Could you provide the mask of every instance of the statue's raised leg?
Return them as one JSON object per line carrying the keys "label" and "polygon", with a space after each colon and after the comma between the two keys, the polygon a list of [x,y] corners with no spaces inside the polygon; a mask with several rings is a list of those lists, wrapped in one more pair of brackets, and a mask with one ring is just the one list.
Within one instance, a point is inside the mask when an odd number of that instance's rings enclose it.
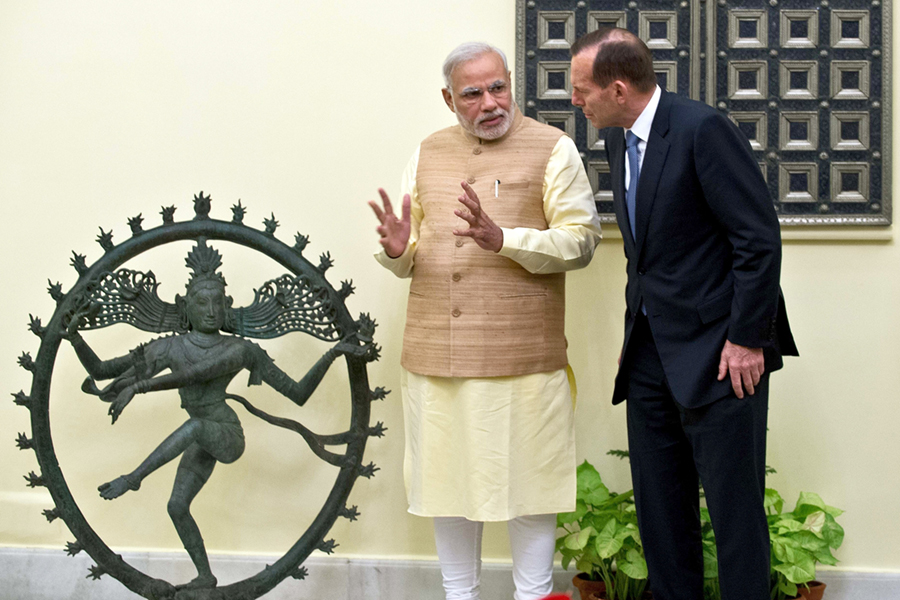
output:
{"label": "statue's raised leg", "polygon": [[143,479],[156,470],[181,454],[194,443],[202,425],[200,421],[192,418],[187,421],[166,438],[133,472],[101,485],[98,489],[102,498],[109,500],[119,497],[129,490],[134,491],[138,490]]}

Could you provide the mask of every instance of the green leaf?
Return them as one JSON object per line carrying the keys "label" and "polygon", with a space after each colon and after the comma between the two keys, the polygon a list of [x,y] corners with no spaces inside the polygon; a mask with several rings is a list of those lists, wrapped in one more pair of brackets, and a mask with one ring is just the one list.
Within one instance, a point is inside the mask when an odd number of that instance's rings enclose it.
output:
{"label": "green leaf", "polygon": [[597,506],[602,504],[609,500],[610,496],[609,490],[602,482],[600,485],[589,492],[583,495],[584,501],[591,506]]}
{"label": "green leaf", "polygon": [[588,511],[588,507],[584,501],[579,498],[576,502],[576,509],[574,512],[562,513],[557,514],[557,527],[558,527],[578,521],[583,518]]}
{"label": "green leaf", "polygon": [[792,513],[798,520],[803,520],[810,514],[819,511],[824,511],[826,506],[818,494],[805,492],[801,492],[796,505]]}
{"label": "green leaf", "polygon": [[784,500],[776,490],[767,487],[765,491],[764,506],[766,509],[773,508],[775,514],[781,514],[784,506]]}
{"label": "green leaf", "polygon": [[617,535],[623,542],[629,539],[633,540],[638,546],[642,545],[638,529],[636,525],[628,522],[618,533]]}
{"label": "green leaf", "polygon": [[609,558],[613,556],[621,549],[623,544],[621,540],[617,539],[615,535],[617,522],[611,519],[604,528],[598,533],[595,544],[596,549],[601,558]]}
{"label": "green leaf", "polygon": [[826,513],[821,510],[812,513],[807,516],[802,526],[802,529],[816,533],[821,533],[826,519]]}
{"label": "green leaf", "polygon": [[561,563],[562,567],[564,570],[568,570],[569,566],[570,563],[573,557],[573,555],[568,555],[570,554],[563,553]]}
{"label": "green leaf", "polygon": [[804,583],[814,579],[816,574],[814,559],[808,556],[801,556],[798,561],[792,564],[786,564],[776,565],[771,568],[782,573],[789,581],[796,584],[800,583]]}
{"label": "green leaf", "polygon": [[796,534],[795,538],[799,543],[801,548],[813,552],[820,549],[827,549],[827,543],[823,538],[811,531],[801,531]]}
{"label": "green leaf", "polygon": [[835,521],[831,514],[827,515],[825,524],[823,527],[823,536],[830,547],[836,549],[840,547],[843,541],[844,535],[844,529]]}
{"label": "green leaf", "polygon": [[799,531],[802,529],[803,524],[797,521],[792,518],[788,517],[780,520],[775,523],[775,527],[780,534]]}
{"label": "green leaf", "polygon": [[577,485],[577,492],[579,497],[590,492],[603,485],[599,472],[588,462],[584,461],[581,465],[578,466],[576,471]]}
{"label": "green leaf", "polygon": [[801,492],[796,506],[798,508],[804,505],[813,506],[820,510],[825,510],[826,506],[821,497],[817,493]]}
{"label": "green leaf", "polygon": [[779,578],[778,583],[778,588],[784,593],[787,598],[794,598],[798,596],[798,590],[797,585],[783,578]]}
{"label": "green leaf", "polygon": [[789,542],[791,541],[782,538],[777,540],[772,539],[772,547],[775,557],[781,562],[789,564],[795,562],[795,550]]}
{"label": "green leaf", "polygon": [[827,548],[822,550],[818,550],[814,552],[815,559],[819,562],[826,565],[833,566],[837,565],[838,562],[836,558],[834,558],[830,551]]}
{"label": "green leaf", "polygon": [[607,452],[607,455],[613,456],[617,457],[621,459],[630,459],[630,453],[627,451],[616,449],[612,449]]}
{"label": "green leaf", "polygon": [[634,549],[630,549],[624,559],[617,560],[617,565],[619,570],[630,578],[637,580],[642,580],[648,578],[648,570],[646,562],[641,553]]}
{"label": "green leaf", "polygon": [[565,546],[570,549],[575,550],[581,550],[587,545],[589,537],[594,533],[593,527],[587,527],[587,528],[569,535],[566,537]]}
{"label": "green leaf", "polygon": [[712,579],[718,577],[718,569],[717,550],[714,545],[708,546],[704,545],[703,550],[704,579]]}
{"label": "green leaf", "polygon": [[581,558],[576,563],[576,568],[581,572],[585,572],[590,573],[594,568],[594,564],[588,560]]}
{"label": "green leaf", "polygon": [[845,511],[841,510],[841,509],[829,506],[826,505],[825,510],[826,513],[835,518],[843,514]]}
{"label": "green leaf", "polygon": [[604,529],[610,521],[616,521],[616,515],[615,511],[604,511],[602,512],[591,515],[585,519],[585,523],[586,523],[593,527],[595,531],[600,531]]}

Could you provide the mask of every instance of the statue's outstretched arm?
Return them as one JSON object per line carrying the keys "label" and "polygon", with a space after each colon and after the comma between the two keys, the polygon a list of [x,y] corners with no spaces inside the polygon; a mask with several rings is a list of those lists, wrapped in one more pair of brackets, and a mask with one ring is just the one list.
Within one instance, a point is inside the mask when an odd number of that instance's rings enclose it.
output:
{"label": "statue's outstretched arm", "polygon": [[92,378],[99,380],[111,379],[119,376],[131,367],[133,363],[129,355],[122,356],[108,360],[101,360],[76,330],[66,335],[84,368]]}
{"label": "statue's outstretched arm", "polygon": [[[239,346],[233,346],[213,358],[198,362],[185,369],[180,368],[164,375],[160,375],[136,379],[119,391],[109,410],[114,424],[119,416],[136,394],[164,390],[181,388],[190,385],[196,385],[205,383],[224,375],[233,375],[249,364],[244,350]],[[173,365],[168,365],[171,370]]]}
{"label": "statue's outstretched arm", "polygon": [[363,355],[369,347],[355,344],[355,337],[352,341],[348,339],[343,340],[327,351],[323,355],[299,382],[295,381],[281,369],[266,355],[256,367],[262,380],[298,405],[303,406],[317,387],[335,359],[343,354]]}

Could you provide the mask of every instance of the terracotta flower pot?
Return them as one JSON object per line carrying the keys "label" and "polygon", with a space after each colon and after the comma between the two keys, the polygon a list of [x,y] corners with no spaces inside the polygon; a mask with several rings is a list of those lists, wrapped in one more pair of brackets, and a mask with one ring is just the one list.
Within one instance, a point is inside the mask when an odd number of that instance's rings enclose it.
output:
{"label": "terracotta flower pot", "polygon": [[573,579],[573,584],[579,592],[581,600],[587,600],[592,593],[596,594],[597,596],[604,595],[606,590],[604,581],[594,581],[589,579],[587,573],[578,573]]}
{"label": "terracotta flower pot", "polygon": [[808,584],[808,588],[798,584],[798,594],[797,599],[808,600],[822,600],[826,584],[818,581],[810,581]]}

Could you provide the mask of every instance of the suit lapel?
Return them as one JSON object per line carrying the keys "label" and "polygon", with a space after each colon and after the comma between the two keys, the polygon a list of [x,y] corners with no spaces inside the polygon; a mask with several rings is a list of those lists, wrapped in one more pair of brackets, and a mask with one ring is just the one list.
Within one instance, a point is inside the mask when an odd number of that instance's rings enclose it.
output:
{"label": "suit lapel", "polygon": [[624,179],[625,155],[624,130],[620,128],[608,128],[606,136],[606,141],[610,172],[610,181],[612,189],[614,210],[620,227],[628,256],[633,256],[635,248],[628,220],[625,199],[625,183]]}
{"label": "suit lapel", "polygon": [[672,102],[672,95],[663,91],[654,119],[641,168],[636,199],[636,237],[635,244],[639,261],[647,235],[650,218],[658,187],[669,149],[670,144],[665,138],[669,128],[669,114]]}

